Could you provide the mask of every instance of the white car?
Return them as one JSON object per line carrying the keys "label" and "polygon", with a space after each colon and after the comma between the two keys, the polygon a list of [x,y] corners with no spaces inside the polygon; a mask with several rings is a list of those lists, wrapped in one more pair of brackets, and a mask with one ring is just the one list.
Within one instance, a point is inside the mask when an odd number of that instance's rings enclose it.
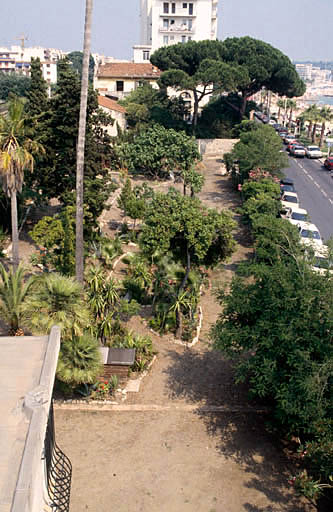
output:
{"label": "white car", "polygon": [[322,239],[320,233],[318,229],[314,224],[307,222],[298,222],[297,226],[299,230],[299,232],[301,239],[301,243],[306,245],[310,245],[314,248],[318,247],[323,245]]}
{"label": "white car", "polygon": [[322,152],[318,146],[313,145],[305,148],[306,156],[309,158],[320,158],[323,156]]}
{"label": "white car", "polygon": [[287,210],[289,208],[299,208],[299,201],[298,196],[296,193],[292,192],[283,192],[282,196],[281,197],[282,208],[283,210]]}
{"label": "white car", "polygon": [[308,222],[309,220],[308,212],[304,209],[298,208],[294,207],[296,208],[289,208],[287,212],[286,213],[285,218],[291,223],[298,226],[299,222]]}
{"label": "white car", "polygon": [[311,263],[312,261],[312,270],[324,276],[328,270],[330,274],[333,274],[333,268],[332,253],[327,246],[323,245],[315,248],[312,254]]}

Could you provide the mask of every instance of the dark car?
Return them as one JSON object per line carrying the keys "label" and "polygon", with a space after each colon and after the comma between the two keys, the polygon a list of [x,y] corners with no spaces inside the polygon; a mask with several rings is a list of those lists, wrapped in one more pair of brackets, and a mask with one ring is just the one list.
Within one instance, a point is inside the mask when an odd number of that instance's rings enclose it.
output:
{"label": "dark car", "polygon": [[331,156],[329,157],[327,157],[324,162],[324,167],[329,170],[333,170],[333,157]]}
{"label": "dark car", "polygon": [[280,184],[281,194],[284,192],[296,192],[296,189],[295,189],[293,180],[287,177],[280,180]]}

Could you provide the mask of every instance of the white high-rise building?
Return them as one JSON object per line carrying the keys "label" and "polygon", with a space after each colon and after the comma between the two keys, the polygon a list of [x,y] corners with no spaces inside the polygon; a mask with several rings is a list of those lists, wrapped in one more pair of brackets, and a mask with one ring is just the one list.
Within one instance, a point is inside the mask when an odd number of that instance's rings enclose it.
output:
{"label": "white high-rise building", "polygon": [[214,40],[217,36],[217,8],[218,0],[193,0],[186,2],[179,0],[168,1],[160,0],[141,0],[140,21],[140,45],[134,46],[134,62],[142,62],[149,61],[150,55],[160,47],[178,43],[184,43],[192,40],[196,41],[205,40]]}

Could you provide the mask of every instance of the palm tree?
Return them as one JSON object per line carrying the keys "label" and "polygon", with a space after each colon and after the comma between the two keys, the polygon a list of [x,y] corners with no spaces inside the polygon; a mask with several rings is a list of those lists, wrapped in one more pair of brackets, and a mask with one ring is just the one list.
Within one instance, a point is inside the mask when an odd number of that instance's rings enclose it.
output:
{"label": "palm tree", "polygon": [[295,100],[289,99],[287,101],[287,109],[289,109],[289,116],[288,127],[290,127],[292,122],[292,117],[293,111],[297,108],[297,104]]}
{"label": "palm tree", "polygon": [[280,121],[281,111],[285,106],[285,100],[281,99],[278,99],[277,102],[278,112],[277,116],[278,118],[278,122]]}
{"label": "palm tree", "polygon": [[91,384],[95,382],[98,376],[102,375],[103,369],[101,357],[96,339],[88,334],[80,336],[75,336],[70,340],[64,341],[61,346],[57,369],[57,377],[60,381],[64,382],[74,388],[81,384]]}
{"label": "palm tree", "polygon": [[21,192],[24,179],[24,171],[27,170],[33,171],[34,163],[33,153],[41,152],[43,149],[41,145],[35,141],[31,140],[27,135],[24,113],[24,104],[22,100],[18,98],[14,98],[9,103],[7,115],[0,115],[0,172],[2,176],[2,184],[4,192],[10,197],[11,201],[12,250],[14,271],[18,268],[19,260],[17,204],[17,193]]}
{"label": "palm tree", "polygon": [[312,138],[311,136],[312,143],[315,143],[316,135],[316,131],[318,123],[321,123],[322,121],[321,111],[316,105],[314,110],[313,108],[312,115],[313,124],[312,133]]}
{"label": "palm tree", "polygon": [[79,127],[77,150],[76,185],[76,250],[75,254],[76,264],[76,277],[79,282],[83,284],[84,274],[84,249],[83,226],[83,189],[84,167],[84,159],[85,139],[87,106],[89,70],[90,45],[91,35],[91,25],[93,0],[86,0],[86,11],[84,37],[84,45],[82,70],[81,93]]}
{"label": "palm tree", "polygon": [[182,320],[183,320],[182,314],[183,310],[190,309],[191,305],[191,302],[188,295],[188,293],[185,289],[185,291],[179,291],[175,297],[173,302],[169,309],[171,311],[175,313],[176,319],[176,337],[180,339],[182,335],[183,328],[183,324]]}
{"label": "palm tree", "polygon": [[320,111],[321,119],[322,123],[321,130],[319,146],[322,147],[325,133],[326,123],[327,122],[329,122],[333,120],[333,113],[330,107],[326,106],[326,108],[324,105]]}
{"label": "palm tree", "polygon": [[90,312],[85,299],[82,286],[72,278],[55,273],[51,274],[47,274],[36,280],[36,285],[30,297],[25,301],[24,310],[28,317],[27,322],[34,334],[43,334],[48,333],[53,325],[58,325],[61,329],[63,338],[69,338],[73,335],[79,336],[83,334],[83,329],[88,327],[91,322]]}
{"label": "palm tree", "polygon": [[0,311],[2,318],[10,325],[9,335],[23,335],[24,333],[20,327],[23,321],[23,305],[29,294],[33,281],[33,277],[24,282],[25,272],[23,265],[19,265],[16,271],[12,269],[7,272],[3,265],[0,262],[0,275],[1,279],[0,288]]}

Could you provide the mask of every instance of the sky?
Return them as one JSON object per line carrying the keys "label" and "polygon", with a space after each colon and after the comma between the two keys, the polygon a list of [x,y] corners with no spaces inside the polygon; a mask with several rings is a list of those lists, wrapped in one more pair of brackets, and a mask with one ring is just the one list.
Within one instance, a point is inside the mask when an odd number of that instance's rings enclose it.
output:
{"label": "sky", "polygon": [[[266,41],[282,51],[293,60],[333,60],[332,30],[333,20],[333,0],[219,0],[218,9],[218,38],[249,36]],[[84,22],[85,0],[2,0],[0,24],[0,46],[9,46],[20,43],[17,39],[22,33],[27,37],[26,46],[37,46],[59,48],[65,51],[82,50]],[[132,59],[132,44],[139,44],[139,14],[140,0],[94,0],[92,36],[92,52],[102,54],[120,59]]]}

